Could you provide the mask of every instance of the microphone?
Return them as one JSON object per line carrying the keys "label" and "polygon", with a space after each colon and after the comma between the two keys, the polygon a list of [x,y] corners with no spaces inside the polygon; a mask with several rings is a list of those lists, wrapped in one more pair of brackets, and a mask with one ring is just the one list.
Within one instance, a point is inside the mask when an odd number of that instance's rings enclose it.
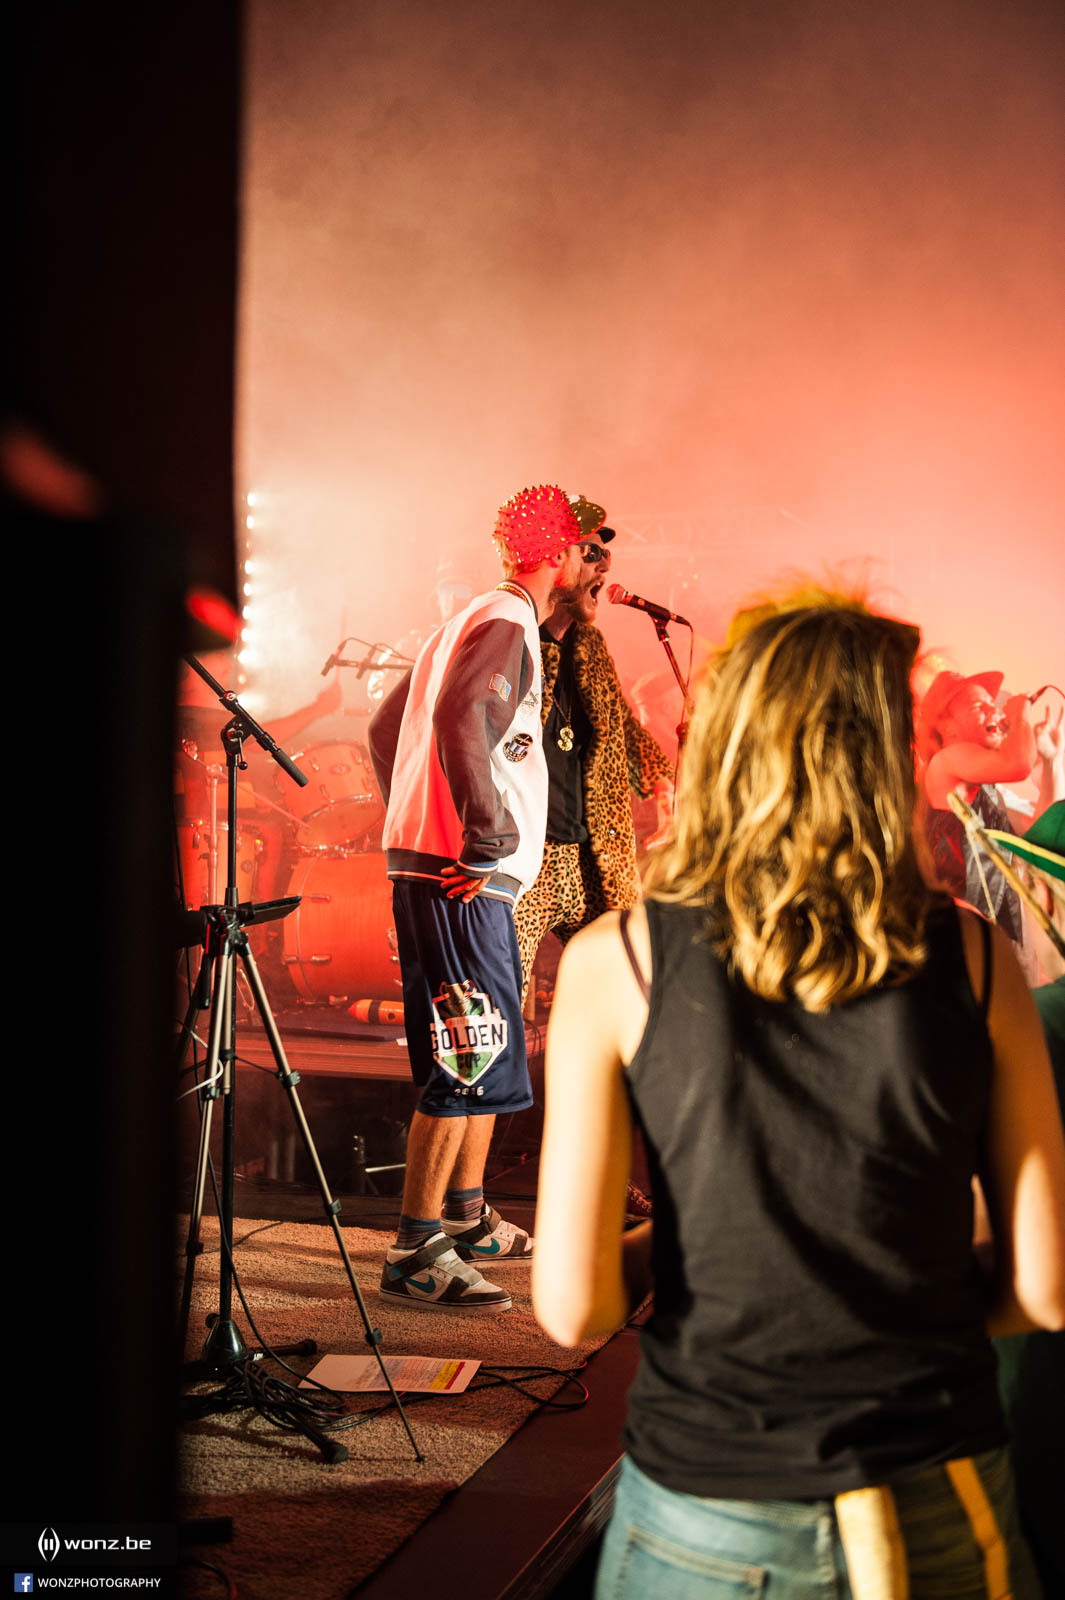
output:
{"label": "microphone", "polygon": [[692,624],[688,620],[665,607],[645,599],[628,591],[618,584],[614,583],[607,587],[606,594],[609,601],[614,604],[620,604],[641,609],[652,618],[661,622],[673,622],[691,628]]}

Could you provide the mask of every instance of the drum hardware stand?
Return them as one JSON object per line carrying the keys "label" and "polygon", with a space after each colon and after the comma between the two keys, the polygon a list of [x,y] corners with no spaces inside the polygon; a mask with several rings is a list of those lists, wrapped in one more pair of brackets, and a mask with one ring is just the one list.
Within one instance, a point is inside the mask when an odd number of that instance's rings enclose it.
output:
{"label": "drum hardware stand", "polygon": [[353,1138],[353,1152],[352,1179],[355,1193],[361,1195],[371,1192],[375,1196],[379,1195],[379,1191],[374,1181],[374,1175],[381,1173],[395,1171],[405,1171],[406,1161],[371,1165],[366,1164],[366,1146],[365,1135],[355,1134]]}
{"label": "drum hardware stand", "polygon": [[[335,667],[355,667],[357,681],[368,671],[388,670],[407,671],[414,665],[413,659],[402,655],[384,642],[371,643],[355,636],[348,636],[339,642],[334,653],[329,656],[320,674],[324,677]],[[360,661],[344,658],[339,654],[345,645],[353,642],[365,646],[370,653]]]}
{"label": "drum hardware stand", "polygon": [[[372,1326],[337,1219],[341,1204],[331,1194],[296,1087],[300,1076],[291,1070],[245,931],[248,924],[286,916],[298,903],[298,896],[258,905],[239,902],[236,880],[236,768],[244,768],[243,739],[252,735],[302,787],[308,781],[277,743],[192,655],[185,660],[218,695],[223,706],[234,714],[221,732],[228,768],[228,877],[224,904],[203,907],[203,954],[179,1044],[178,1068],[182,1068],[197,1013],[210,1006],[209,1040],[204,1082],[201,1088],[201,1127],[178,1328],[179,1360],[185,1349],[196,1257],[202,1250],[199,1234],[208,1164],[214,1100],[223,1098],[222,1171],[219,1218],[221,1239],[218,1314],[208,1320],[210,1331],[192,1375],[229,1375],[244,1361],[261,1359],[264,1351],[250,1352],[232,1318],[232,1263],[236,1068],[236,983],[239,959],[243,967],[305,1150],[313,1168],[323,1203],[365,1331],[365,1339],[374,1355],[418,1461],[424,1460],[380,1352],[381,1332]],[[327,1460],[342,1459],[341,1447],[311,1429],[309,1433]],[[276,1353],[314,1353],[307,1343],[281,1348]],[[197,1400],[198,1415],[204,1411],[202,1399]],[[219,1409],[228,1405],[218,1393]]]}
{"label": "drum hardware stand", "polygon": [[218,857],[218,844],[219,834],[217,813],[218,809],[218,787],[222,774],[222,769],[215,763],[207,763],[206,768],[209,802],[208,873],[208,903],[213,904],[217,903]]}

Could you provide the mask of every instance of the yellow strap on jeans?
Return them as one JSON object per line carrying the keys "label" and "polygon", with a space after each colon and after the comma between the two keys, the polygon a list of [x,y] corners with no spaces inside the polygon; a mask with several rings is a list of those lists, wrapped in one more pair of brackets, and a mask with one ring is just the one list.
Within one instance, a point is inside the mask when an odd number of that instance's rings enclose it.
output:
{"label": "yellow strap on jeans", "polygon": [[837,1524],[846,1559],[849,1579],[854,1600],[909,1600],[909,1583],[907,1561],[893,1493],[887,1486],[875,1486],[842,1493],[834,1501]]}
{"label": "yellow strap on jeans", "polygon": [[1006,1547],[993,1510],[972,1458],[962,1458],[946,1462],[946,1469],[956,1494],[968,1518],[973,1535],[983,1555],[988,1600],[1011,1600],[1008,1557]]}

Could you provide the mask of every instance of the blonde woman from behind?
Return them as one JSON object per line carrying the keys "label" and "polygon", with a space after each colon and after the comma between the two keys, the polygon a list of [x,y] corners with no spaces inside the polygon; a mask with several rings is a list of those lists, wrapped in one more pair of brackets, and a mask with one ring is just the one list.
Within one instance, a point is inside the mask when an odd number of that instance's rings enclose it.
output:
{"label": "blonde woman from behind", "polygon": [[[1039,1021],[1005,937],[923,885],[912,848],[913,776],[909,679],[918,630],[829,597],[758,619],[710,664],[684,755],[673,839],[658,858],[644,907],[604,917],[573,940],[563,957],[550,1029],[533,1303],[547,1332],[564,1345],[619,1326],[652,1288],[655,1297],[630,1398],[623,1467],[599,1571],[599,1597],[770,1594],[782,1600],[856,1596],[1032,1596],[1037,1592],[1019,1532],[989,1333],[1065,1322],[1065,1153]],[[624,1195],[634,1125],[647,1146],[655,1220],[624,1234]],[[988,1282],[972,1249],[972,1178],[979,1174],[991,1199],[999,1277]]]}

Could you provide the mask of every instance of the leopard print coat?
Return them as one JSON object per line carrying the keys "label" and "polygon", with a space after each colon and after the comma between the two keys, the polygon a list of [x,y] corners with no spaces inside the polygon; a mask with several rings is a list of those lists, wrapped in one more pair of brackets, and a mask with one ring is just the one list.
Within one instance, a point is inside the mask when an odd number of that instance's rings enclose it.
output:
{"label": "leopard print coat", "polygon": [[[644,730],[625,701],[614,663],[602,634],[593,624],[574,623],[573,663],[577,689],[593,731],[583,768],[585,822],[602,884],[606,908],[622,908],[636,904],[641,889],[636,868],[636,843],[629,797],[630,789],[646,800],[660,779],[673,779],[673,765],[649,733]],[[561,653],[559,643],[541,640],[543,671],[542,720],[546,720],[552,706]]]}

